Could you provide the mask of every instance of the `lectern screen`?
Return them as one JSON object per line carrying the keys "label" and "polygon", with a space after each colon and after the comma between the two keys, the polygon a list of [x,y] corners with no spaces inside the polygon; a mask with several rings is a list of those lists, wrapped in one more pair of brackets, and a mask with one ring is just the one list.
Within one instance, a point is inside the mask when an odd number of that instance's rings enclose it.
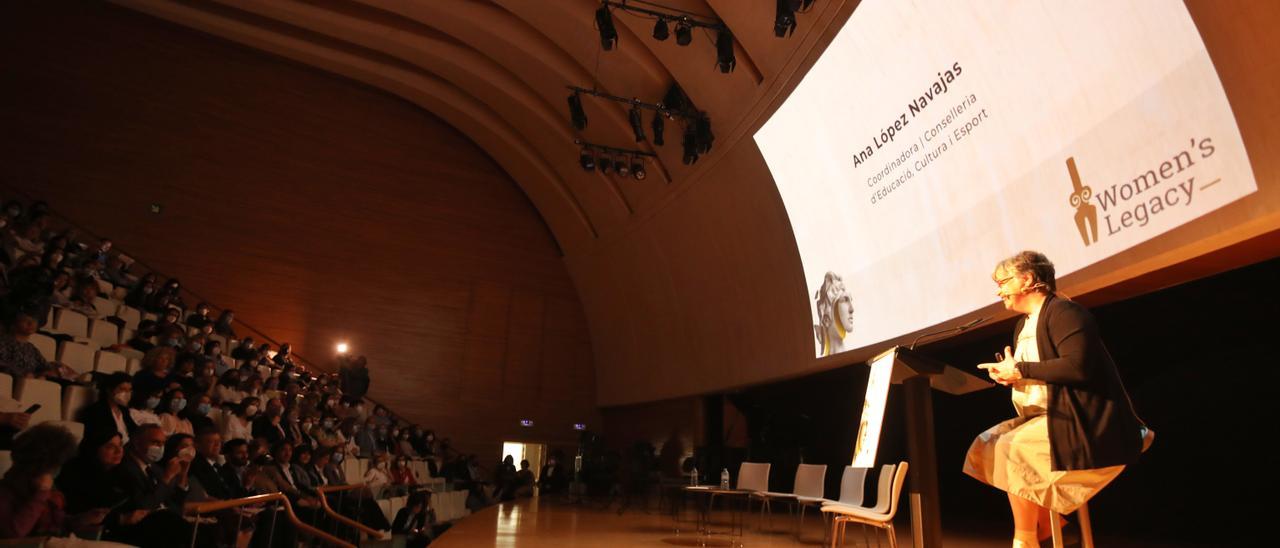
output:
{"label": "lectern screen", "polygon": [[996,261],[1026,248],[1045,252],[1054,262],[1061,277],[1161,235],[1258,190],[1241,137],[1216,71],[1183,2],[1091,0],[1077,2],[864,0],[798,86],[754,136],[788,211],[807,281],[817,356],[862,348],[951,320],[997,302],[990,275]]}

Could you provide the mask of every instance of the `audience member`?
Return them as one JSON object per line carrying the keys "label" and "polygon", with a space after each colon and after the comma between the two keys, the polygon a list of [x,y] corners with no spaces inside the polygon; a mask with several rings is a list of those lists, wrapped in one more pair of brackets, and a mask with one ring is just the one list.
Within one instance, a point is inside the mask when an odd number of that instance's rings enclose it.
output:
{"label": "audience member", "polygon": [[101,439],[106,434],[117,432],[122,436],[123,441],[127,442],[137,426],[129,411],[129,404],[132,399],[132,379],[125,373],[117,373],[104,377],[99,384],[99,397],[96,402],[85,407],[80,414],[80,422],[85,423],[85,438]]}
{"label": "audience member", "polygon": [[30,428],[15,439],[11,453],[12,465],[0,481],[0,538],[17,538],[45,534],[62,535],[67,525],[64,498],[54,487],[55,476],[59,468],[75,454],[76,444],[73,436],[63,427],[47,423]]}

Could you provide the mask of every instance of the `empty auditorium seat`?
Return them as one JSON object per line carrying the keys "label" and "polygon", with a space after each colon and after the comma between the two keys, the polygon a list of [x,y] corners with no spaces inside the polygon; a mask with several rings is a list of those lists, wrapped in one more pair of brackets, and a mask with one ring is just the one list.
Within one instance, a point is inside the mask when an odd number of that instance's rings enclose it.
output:
{"label": "empty auditorium seat", "polygon": [[126,358],[126,372],[131,375],[135,373],[141,369],[141,358]]}
{"label": "empty auditorium seat", "polygon": [[114,289],[115,289],[114,285],[107,281],[100,278],[96,280],[100,294],[105,295],[111,295]]}
{"label": "empty auditorium seat", "polygon": [[63,341],[59,346],[57,361],[80,373],[85,373],[93,371],[94,367],[94,357],[95,349],[88,345],[67,341]]}
{"label": "empty auditorium seat", "polygon": [[0,397],[5,397],[12,398],[14,381],[12,376],[8,374],[0,374]]}
{"label": "empty auditorium seat", "polygon": [[50,331],[69,335],[79,338],[87,338],[89,321],[86,316],[75,311],[67,309],[61,309],[56,312],[52,326]]}
{"label": "empty auditorium seat", "polygon": [[[112,300],[101,297],[96,297],[94,300],[94,306],[101,317],[116,316],[119,307],[119,304]],[[99,280],[100,284],[105,282]]]}
{"label": "empty auditorium seat", "polygon": [[89,338],[95,347],[108,347],[119,343],[119,328],[114,323],[100,319],[90,320],[90,327]]}
{"label": "empty auditorium seat", "polygon": [[126,305],[121,305],[118,310],[116,315],[124,321],[126,327],[130,329],[136,329],[142,318],[142,314],[140,310]]}
{"label": "empty auditorium seat", "polygon": [[125,344],[132,339],[135,333],[135,330],[128,327],[120,328],[120,333],[117,341],[121,344]]}
{"label": "empty auditorium seat", "polygon": [[82,408],[94,402],[97,396],[96,390],[92,386],[84,385],[70,385],[63,387],[62,400],[62,420],[67,421],[74,421],[77,415]]}
{"label": "empty auditorium seat", "polygon": [[110,374],[118,372],[123,372],[127,373],[129,371],[128,360],[124,355],[118,353],[107,351],[97,351],[95,355],[94,364],[94,370],[100,373],[106,374]]}
{"label": "empty auditorium seat", "polygon": [[224,336],[216,334],[212,334],[207,338],[211,341],[216,341],[220,343],[222,347],[224,352],[229,352],[231,348],[227,345],[227,340]]}
{"label": "empty auditorium seat", "polygon": [[122,347],[116,351],[127,359],[140,361],[145,355],[145,353],[131,347]]}
{"label": "empty auditorium seat", "polygon": [[52,337],[37,333],[30,337],[30,342],[35,345],[45,359],[52,362],[57,360],[57,343]]}
{"label": "empty auditorium seat", "polygon": [[30,424],[37,424],[47,421],[62,420],[62,386],[57,383],[48,380],[29,378],[23,378],[15,379],[14,390],[14,398],[19,401],[23,410],[35,404],[40,404],[41,408],[33,414]]}
{"label": "empty auditorium seat", "polygon": [[127,297],[129,289],[126,287],[114,287],[109,297],[113,300],[121,302]]}

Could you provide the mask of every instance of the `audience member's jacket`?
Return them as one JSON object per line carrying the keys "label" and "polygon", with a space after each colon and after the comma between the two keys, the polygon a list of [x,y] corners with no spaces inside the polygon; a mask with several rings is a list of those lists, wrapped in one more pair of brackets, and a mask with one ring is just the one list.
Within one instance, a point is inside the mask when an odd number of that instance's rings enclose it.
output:
{"label": "audience member's jacket", "polygon": [[189,478],[192,483],[192,492],[194,496],[200,490],[209,498],[225,500],[247,496],[239,481],[228,485],[228,479],[220,471],[219,466],[202,457],[196,457],[190,465]]}
{"label": "audience member's jacket", "polygon": [[[110,432],[117,432],[118,428],[112,413],[110,405],[106,400],[100,400],[83,408],[80,414],[79,421],[84,424],[85,438],[96,439]],[[122,409],[123,421],[128,431],[120,433],[127,436],[136,430],[137,426],[127,409]]]}
{"label": "audience member's jacket", "polygon": [[[182,498],[174,483],[167,483],[156,478],[151,471],[149,466],[145,466],[131,455],[126,454],[121,463],[112,472],[117,488],[130,498],[120,509],[124,512],[142,509],[147,510],[157,510],[163,505]],[[179,507],[176,511],[182,511]]]}

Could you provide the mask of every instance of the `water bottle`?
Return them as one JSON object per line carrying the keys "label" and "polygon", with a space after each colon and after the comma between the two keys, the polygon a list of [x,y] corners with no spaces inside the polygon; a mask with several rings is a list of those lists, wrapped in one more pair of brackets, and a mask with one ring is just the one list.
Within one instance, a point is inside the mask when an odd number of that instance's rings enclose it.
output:
{"label": "water bottle", "polygon": [[690,486],[698,486],[698,471],[696,467],[694,467],[690,475]]}
{"label": "water bottle", "polygon": [[730,488],[730,474],[727,468],[723,468],[720,477],[720,488],[727,490]]}

